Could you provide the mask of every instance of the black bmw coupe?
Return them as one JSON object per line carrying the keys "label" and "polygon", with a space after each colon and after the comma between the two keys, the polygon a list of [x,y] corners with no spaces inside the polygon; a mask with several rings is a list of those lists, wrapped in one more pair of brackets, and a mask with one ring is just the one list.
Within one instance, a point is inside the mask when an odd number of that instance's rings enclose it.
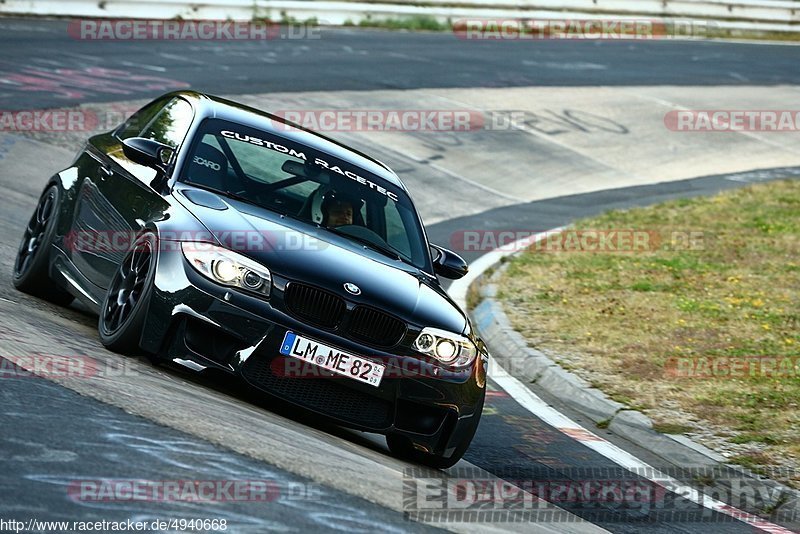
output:
{"label": "black bmw coupe", "polygon": [[386,165],[353,149],[264,112],[192,91],[167,94],[144,107],[113,131],[92,137],[71,165],[50,179],[26,228],[14,267],[13,282],[18,289],[64,305],[77,298],[99,314],[99,339],[112,351],[147,354],[156,361],[169,362],[197,371],[216,369],[239,375],[252,386],[335,423],[385,435],[391,451],[402,458],[440,468],[452,466],[464,455],[478,426],[484,401],[488,353],[464,312],[447,296],[436,276],[454,279],[464,276],[468,267],[458,255],[428,242],[421,220],[403,183]]}

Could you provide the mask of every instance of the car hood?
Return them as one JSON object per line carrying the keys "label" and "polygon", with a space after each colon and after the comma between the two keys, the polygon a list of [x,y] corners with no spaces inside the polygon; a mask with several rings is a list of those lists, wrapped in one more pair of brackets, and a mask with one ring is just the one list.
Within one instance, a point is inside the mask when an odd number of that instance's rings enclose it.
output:
{"label": "car hood", "polygon": [[[291,280],[300,281],[320,287],[356,303],[373,306],[421,327],[430,326],[460,333],[466,329],[466,318],[462,310],[448,297],[435,280],[426,281],[427,276],[414,267],[384,256],[344,237],[336,235],[256,206],[226,198],[204,191],[199,194],[193,191],[177,192],[176,197],[224,247],[237,251],[266,266],[275,274]],[[345,291],[344,286],[347,282],[357,285],[362,292],[356,296]]]}

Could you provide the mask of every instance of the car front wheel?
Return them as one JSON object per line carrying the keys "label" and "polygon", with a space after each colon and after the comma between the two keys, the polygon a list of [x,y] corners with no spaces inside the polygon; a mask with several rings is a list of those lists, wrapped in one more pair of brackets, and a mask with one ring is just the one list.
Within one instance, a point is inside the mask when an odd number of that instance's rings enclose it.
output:
{"label": "car front wheel", "polygon": [[153,288],[157,258],[156,236],[151,233],[145,233],[136,240],[132,249],[125,257],[113,276],[101,309],[98,325],[100,339],[104,346],[110,350],[122,353],[132,353],[140,350],[140,341]]}

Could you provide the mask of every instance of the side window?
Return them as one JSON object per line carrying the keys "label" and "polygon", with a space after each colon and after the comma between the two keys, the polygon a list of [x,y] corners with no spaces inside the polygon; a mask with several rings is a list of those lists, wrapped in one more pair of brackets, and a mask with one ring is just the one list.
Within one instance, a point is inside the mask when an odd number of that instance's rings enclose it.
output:
{"label": "side window", "polygon": [[123,140],[139,136],[142,131],[164,107],[169,101],[169,99],[160,99],[141,109],[135,113],[122,125],[118,128],[115,134],[118,139]]}
{"label": "side window", "polygon": [[190,104],[181,98],[175,98],[152,119],[140,135],[141,137],[157,141],[172,147],[177,148],[183,141],[193,119],[194,113]]}

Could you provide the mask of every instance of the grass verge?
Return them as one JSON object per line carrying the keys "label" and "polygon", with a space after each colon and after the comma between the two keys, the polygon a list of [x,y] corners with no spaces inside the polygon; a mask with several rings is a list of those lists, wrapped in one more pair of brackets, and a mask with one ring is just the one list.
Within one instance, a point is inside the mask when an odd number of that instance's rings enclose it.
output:
{"label": "grass verge", "polygon": [[356,24],[351,19],[344,22],[343,26],[354,26],[395,30],[426,31],[448,31],[452,29],[452,25],[450,21],[440,23],[436,17],[425,15],[414,15],[385,18],[373,18],[368,15]]}
{"label": "grass verge", "polygon": [[[501,281],[499,295],[513,324],[533,346],[557,355],[561,362],[613,397],[645,411],[659,428],[719,439],[733,462],[752,468],[775,466],[800,468],[800,213],[800,181],[783,181],[756,185],[712,197],[673,201],[652,207],[612,212],[577,223],[573,235],[589,235],[586,230],[644,230],[651,238],[641,250],[579,252],[562,236],[560,252],[547,252],[547,245],[526,251],[512,260]],[[796,471],[787,481],[800,487],[800,474]]]}

